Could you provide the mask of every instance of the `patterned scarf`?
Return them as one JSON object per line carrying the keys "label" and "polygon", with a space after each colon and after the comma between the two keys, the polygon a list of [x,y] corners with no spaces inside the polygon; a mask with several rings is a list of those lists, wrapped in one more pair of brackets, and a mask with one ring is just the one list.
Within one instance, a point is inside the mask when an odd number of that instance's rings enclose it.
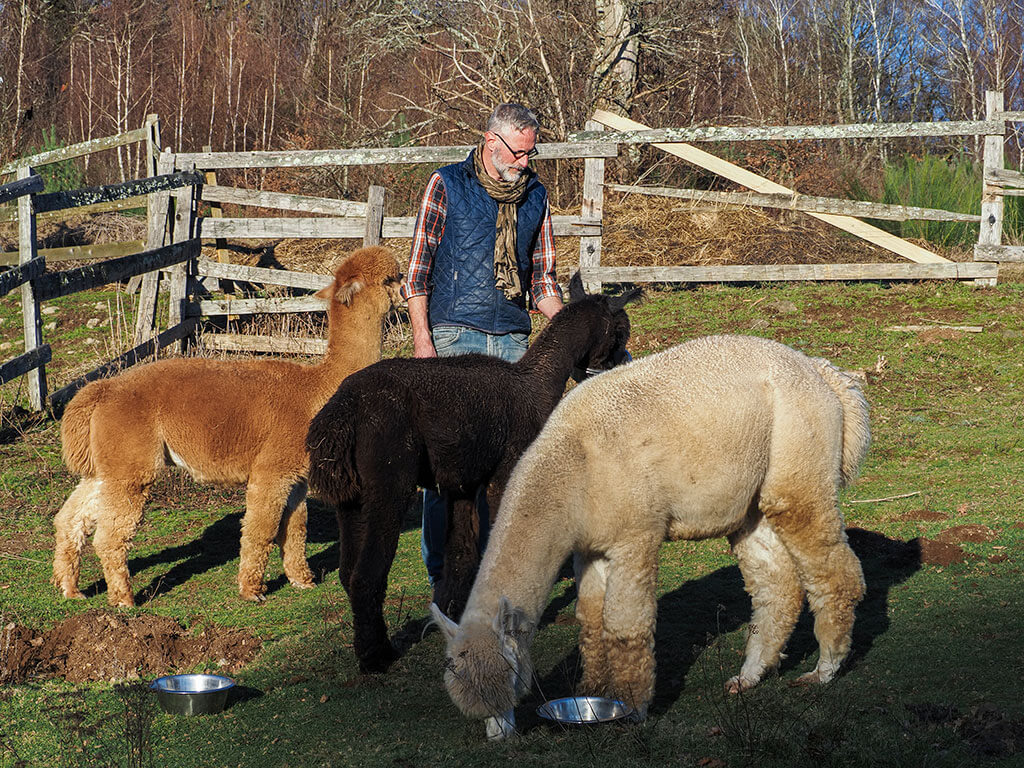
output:
{"label": "patterned scarf", "polygon": [[526,198],[526,189],[532,171],[526,168],[515,182],[508,182],[502,179],[496,180],[488,175],[483,165],[482,154],[485,150],[483,139],[474,151],[473,160],[476,177],[490,197],[498,203],[498,210],[494,256],[494,272],[496,287],[502,291],[507,299],[512,300],[523,294],[517,262],[517,220],[518,206]]}

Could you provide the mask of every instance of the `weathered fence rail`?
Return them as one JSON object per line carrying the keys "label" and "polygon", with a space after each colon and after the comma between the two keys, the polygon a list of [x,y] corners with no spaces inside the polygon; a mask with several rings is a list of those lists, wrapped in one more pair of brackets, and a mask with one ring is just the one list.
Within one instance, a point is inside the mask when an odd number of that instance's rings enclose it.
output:
{"label": "weathered fence rail", "polygon": [[980,223],[981,216],[977,214],[969,214],[929,208],[858,201],[796,194],[734,193],[689,189],[613,184],[609,184],[606,188],[620,192],[744,206],[755,206],[807,212],[819,212],[895,221],[922,220]]}
{"label": "weathered fence rail", "polygon": [[26,195],[42,192],[44,185],[43,179],[38,176],[30,176],[30,177],[18,179],[7,184],[0,186],[0,204],[13,200]]}
{"label": "weathered fence rail", "polygon": [[[373,148],[357,149],[269,151],[257,152],[223,152],[179,153],[175,155],[176,168],[182,169],[192,166],[205,170],[263,168],[392,165],[411,164],[444,164],[464,160],[472,145],[443,147]],[[618,145],[601,140],[596,142],[539,143],[537,160],[561,159],[577,159],[591,157],[617,157]]]}
{"label": "weathered fence rail", "polygon": [[752,127],[718,126],[679,128],[620,130],[610,132],[594,131],[577,132],[569,136],[569,141],[599,141],[620,144],[652,144],[659,143],[818,140],[868,138],[929,137],[968,135],[988,135],[1002,132],[1004,121],[997,118],[983,121],[959,121],[790,126],[762,126]]}
{"label": "weathered fence rail", "polygon": [[45,263],[43,259],[37,258],[31,261],[0,274],[0,296],[6,295],[7,293],[41,275],[45,272]]}
{"label": "weathered fence rail", "polygon": [[117,200],[147,196],[153,192],[175,189],[190,185],[203,184],[202,176],[194,172],[179,172],[114,184],[68,191],[62,191],[37,195],[35,199],[35,208],[37,213],[71,209]]}

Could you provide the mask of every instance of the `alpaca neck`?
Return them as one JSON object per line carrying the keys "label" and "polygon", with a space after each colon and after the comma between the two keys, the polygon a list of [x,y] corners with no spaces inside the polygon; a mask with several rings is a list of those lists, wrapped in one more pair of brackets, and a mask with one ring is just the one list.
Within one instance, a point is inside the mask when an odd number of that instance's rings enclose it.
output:
{"label": "alpaca neck", "polygon": [[492,532],[473,590],[463,614],[463,620],[480,621],[488,624],[494,620],[501,598],[505,597],[513,607],[522,609],[526,617],[534,626],[538,623],[562,564],[573,548],[573,539],[566,515],[560,506],[547,499],[543,510],[521,509],[517,499],[506,495],[502,503],[501,512]]}
{"label": "alpaca neck", "polygon": [[324,358],[311,370],[310,387],[322,396],[317,411],[336,390],[341,381],[348,375],[379,360],[382,354],[383,340],[382,330],[384,315],[375,309],[374,302],[359,301],[358,296],[352,306],[344,306],[333,302],[328,312],[328,345]]}
{"label": "alpaca neck", "polygon": [[535,389],[539,400],[546,405],[548,413],[554,409],[575,366],[590,353],[589,346],[594,335],[586,316],[588,308],[581,304],[570,304],[559,312],[533,342],[522,359],[516,364],[525,375],[537,378],[543,383]]}

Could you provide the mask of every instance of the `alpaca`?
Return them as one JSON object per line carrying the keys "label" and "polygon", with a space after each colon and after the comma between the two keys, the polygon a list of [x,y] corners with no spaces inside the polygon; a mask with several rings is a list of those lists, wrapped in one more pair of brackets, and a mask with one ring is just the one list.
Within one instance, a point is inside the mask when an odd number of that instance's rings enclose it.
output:
{"label": "alpaca", "polygon": [[559,400],[574,369],[609,367],[623,360],[630,327],[624,305],[639,295],[639,289],[617,297],[586,296],[577,274],[570,285],[571,302],[557,314],[516,364],[475,353],[447,358],[393,359],[379,362],[347,378],[311,424],[307,444],[311,458],[310,481],[313,488],[336,506],[340,533],[340,579],[352,602],[355,650],[362,671],[385,671],[397,655],[387,636],[382,611],[388,575],[396,551],[402,519],[417,486],[436,487],[448,498],[448,527],[444,572],[435,590],[435,601],[457,616],[467,596],[479,560],[476,488],[486,487],[490,512],[495,513],[508,475]]}
{"label": "alpaca", "polygon": [[849,650],[855,609],[865,590],[860,563],[848,545],[838,502],[839,489],[854,479],[870,442],[867,404],[857,382],[823,359],[812,359],[782,344],[750,336],[713,336],[694,340],[587,380],[565,397],[512,473],[474,586],[459,625],[431,607],[447,639],[446,689],[466,716],[486,719],[488,736],[498,739],[514,731],[513,707],[529,689],[529,646],[559,567],[571,551],[576,556],[583,693],[612,696],[628,702],[643,719],[653,695],[657,554],[661,541],[728,536],[754,606],[743,669],[726,684],[731,693],[752,687],[777,664],[807,595],[821,652],[815,669],[801,677],[801,683],[831,681]]}
{"label": "alpaca", "polygon": [[305,557],[308,458],[304,440],[311,419],[347,375],[381,358],[384,318],[397,301],[400,277],[393,254],[382,246],[360,249],[337,268],[333,282],[315,295],[326,301],[329,328],[327,353],[318,365],[310,366],[279,360],[228,361],[190,358],[157,361],[87,385],[69,402],[60,427],[66,467],[83,478],[56,515],[53,581],[66,598],[83,598],[78,586],[82,545],[95,530],[94,546],[103,568],[110,605],[134,605],[126,553],[139,523],[151,484],[165,465],[181,466],[198,481],[224,485],[246,483],[246,511],[243,518],[238,586],[242,599],[264,601],[263,576],[273,541],[281,546],[285,575],[296,588],[313,587],[313,577]]}

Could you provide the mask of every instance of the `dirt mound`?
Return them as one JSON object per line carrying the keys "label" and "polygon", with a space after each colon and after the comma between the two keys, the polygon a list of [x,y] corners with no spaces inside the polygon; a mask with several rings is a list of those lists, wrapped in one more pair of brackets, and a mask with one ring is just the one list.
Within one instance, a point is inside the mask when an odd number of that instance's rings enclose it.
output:
{"label": "dirt mound", "polygon": [[169,617],[150,615],[132,616],[100,610],[93,610],[70,618],[42,633],[11,623],[0,628],[0,684],[18,682],[30,678],[63,678],[71,682],[110,680],[155,676],[193,667],[207,661],[221,671],[232,673],[254,658],[261,646],[260,641],[244,630],[207,627],[195,634],[190,633]]}
{"label": "dirt mound", "polygon": [[986,526],[978,524],[966,524],[950,528],[943,531],[936,536],[936,541],[947,543],[959,543],[964,542],[981,543],[990,541],[996,538],[996,533],[990,528]]}
{"label": "dirt mound", "polygon": [[971,559],[976,559],[977,556],[965,551],[957,544],[920,537],[914,540],[919,543],[921,560],[923,564],[946,566],[956,563],[964,562]]}

